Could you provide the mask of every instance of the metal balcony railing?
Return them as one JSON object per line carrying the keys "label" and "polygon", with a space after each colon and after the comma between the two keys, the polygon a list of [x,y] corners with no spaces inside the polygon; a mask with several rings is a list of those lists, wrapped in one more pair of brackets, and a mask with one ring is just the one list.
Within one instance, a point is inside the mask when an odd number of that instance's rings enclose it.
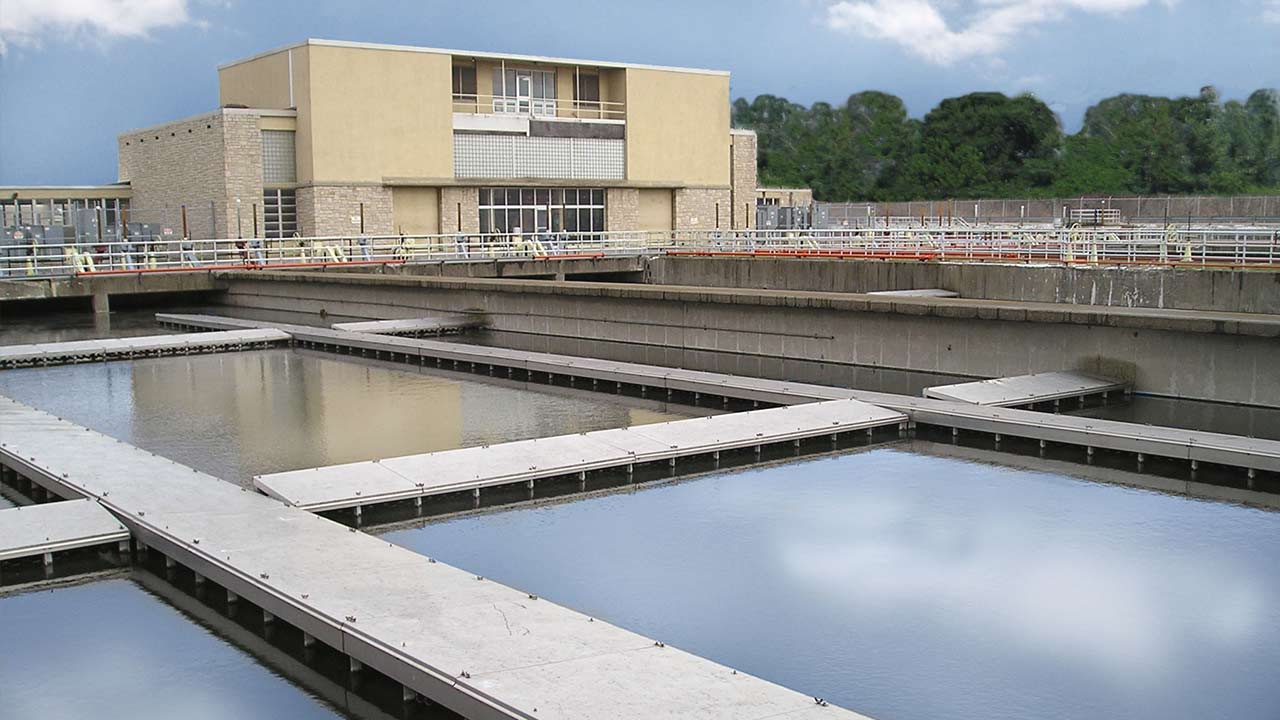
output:
{"label": "metal balcony railing", "polygon": [[453,94],[453,112],[465,113],[511,115],[524,115],[536,118],[555,118],[597,120],[626,120],[625,103],[609,101],[593,101],[506,95],[466,94]]}
{"label": "metal balcony railing", "polygon": [[0,280],[32,280],[71,276],[248,268],[302,268],[340,265],[429,263],[527,259],[532,260],[668,254],[673,255],[777,256],[1082,265],[1122,265],[1280,268],[1280,227],[1198,228],[1151,227],[1118,229],[1071,228],[1067,229],[973,226],[961,228],[867,228],[850,230],[758,231],[713,231],[416,235],[186,240],[157,236],[107,243],[36,243],[17,241],[0,247]]}

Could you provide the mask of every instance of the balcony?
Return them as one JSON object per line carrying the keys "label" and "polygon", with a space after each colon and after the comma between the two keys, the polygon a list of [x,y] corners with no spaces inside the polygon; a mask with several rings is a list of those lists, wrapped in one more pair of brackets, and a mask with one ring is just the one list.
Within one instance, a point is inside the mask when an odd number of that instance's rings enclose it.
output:
{"label": "balcony", "polygon": [[529,118],[544,120],[565,120],[625,122],[626,112],[625,103],[597,100],[574,100],[516,95],[455,94],[453,96],[453,110],[454,114],[495,115]]}

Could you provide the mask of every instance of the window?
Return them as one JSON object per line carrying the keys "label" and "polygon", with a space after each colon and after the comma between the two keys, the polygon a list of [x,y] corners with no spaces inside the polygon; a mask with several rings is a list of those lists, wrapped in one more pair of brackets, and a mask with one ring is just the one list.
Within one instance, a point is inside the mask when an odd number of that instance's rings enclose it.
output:
{"label": "window", "polygon": [[578,107],[597,108],[600,100],[599,74],[578,73],[574,87],[575,93],[575,99],[578,103]]}
{"label": "window", "polygon": [[297,230],[296,194],[294,189],[269,189],[263,192],[263,211],[265,238],[288,238],[293,236]]}
{"label": "window", "polygon": [[603,189],[521,188],[483,188],[479,193],[480,232],[485,233],[509,233],[518,231],[523,234],[562,233],[585,233],[593,235],[605,232],[605,193]]}
{"label": "window", "polygon": [[291,184],[296,182],[295,141],[294,131],[262,130],[262,139],[263,182],[268,185],[275,184]]}
{"label": "window", "polygon": [[473,65],[455,65],[452,69],[452,92],[454,100],[471,101],[477,100],[477,71]]}
{"label": "window", "polygon": [[506,69],[494,68],[493,77],[494,112],[501,113],[531,114],[542,116],[554,116],[556,112],[556,77],[554,71]]}

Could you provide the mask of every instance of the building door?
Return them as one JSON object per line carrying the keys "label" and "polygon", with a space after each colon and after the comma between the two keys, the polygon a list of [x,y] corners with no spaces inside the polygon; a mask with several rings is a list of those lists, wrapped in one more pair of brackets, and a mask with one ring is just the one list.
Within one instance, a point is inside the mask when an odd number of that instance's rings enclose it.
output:
{"label": "building door", "polygon": [[516,92],[518,112],[522,114],[527,114],[530,112],[532,100],[532,74],[527,71],[516,71]]}

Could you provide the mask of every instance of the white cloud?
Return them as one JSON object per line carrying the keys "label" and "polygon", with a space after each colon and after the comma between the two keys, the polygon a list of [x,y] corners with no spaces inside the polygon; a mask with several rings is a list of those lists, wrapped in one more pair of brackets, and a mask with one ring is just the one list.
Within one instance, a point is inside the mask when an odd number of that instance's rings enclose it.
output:
{"label": "white cloud", "polygon": [[1256,582],[1247,566],[1238,566],[1211,552],[1156,553],[1125,534],[1101,536],[1064,518],[1055,518],[1036,503],[986,508],[977,502],[955,516],[928,511],[938,499],[886,488],[806,511],[806,526],[792,530],[778,545],[778,559],[788,585],[821,594],[842,611],[861,618],[931,616],[957,635],[970,632],[997,637],[1032,654],[1092,670],[1110,682],[1162,686],[1183,674],[1185,661],[1217,646],[1238,651],[1268,624],[1268,588]]}
{"label": "white cloud", "polygon": [[[1096,14],[1118,14],[1151,4],[1152,0],[969,0],[963,3],[955,3],[944,0],[838,0],[828,4],[825,22],[830,29],[896,43],[929,62],[939,65],[950,65],[969,58],[998,55],[1024,33],[1037,26],[1060,20],[1072,11]],[[963,21],[956,28],[942,13],[940,6],[953,7],[963,5]],[[1163,0],[1163,4],[1170,5],[1177,0]],[[1277,4],[1280,0],[1266,0]]]}
{"label": "white cloud", "polygon": [[39,46],[43,40],[67,34],[99,39],[146,36],[151,30],[184,24],[191,21],[187,0],[0,0],[0,53],[4,53],[9,45]]}
{"label": "white cloud", "polygon": [[1262,0],[1262,19],[1264,22],[1280,24],[1280,0]]}

